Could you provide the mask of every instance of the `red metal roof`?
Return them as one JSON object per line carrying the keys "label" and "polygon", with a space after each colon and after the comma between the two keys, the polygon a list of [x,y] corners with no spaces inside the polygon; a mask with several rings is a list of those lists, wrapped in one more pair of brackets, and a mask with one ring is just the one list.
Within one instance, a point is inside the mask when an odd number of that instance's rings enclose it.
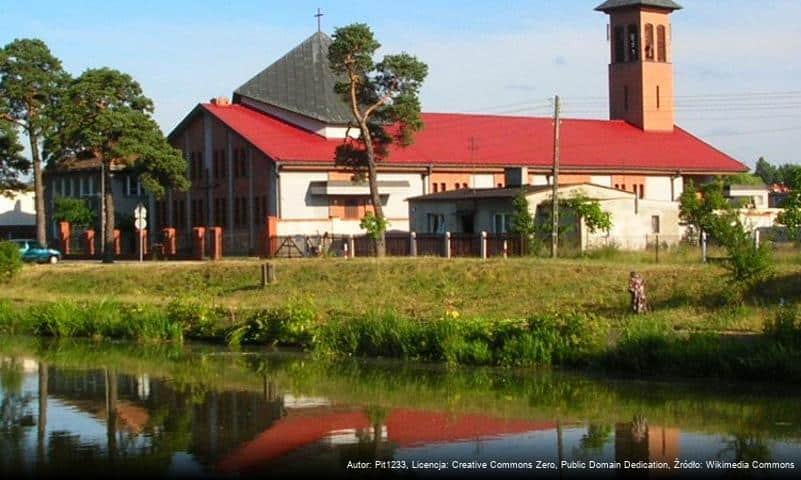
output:
{"label": "red metal roof", "polygon": [[[392,147],[386,163],[393,165],[523,166],[549,168],[552,162],[553,148],[553,121],[549,118],[523,117],[463,114],[423,113],[424,130],[417,134],[414,144],[406,148]],[[671,133],[645,132],[623,121],[563,119],[561,134],[561,166],[578,170],[655,171],[714,173],[740,172],[749,170],[745,165],[678,127]],[[212,104],[201,104],[203,108],[274,160],[284,162],[332,163],[335,149],[343,140],[325,138],[243,105],[220,106]]]}

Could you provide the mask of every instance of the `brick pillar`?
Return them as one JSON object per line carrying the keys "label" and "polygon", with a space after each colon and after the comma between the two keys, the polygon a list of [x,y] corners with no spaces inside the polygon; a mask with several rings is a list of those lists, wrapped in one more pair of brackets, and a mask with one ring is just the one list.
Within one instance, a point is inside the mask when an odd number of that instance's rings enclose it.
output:
{"label": "brick pillar", "polygon": [[69,222],[59,222],[59,240],[62,254],[69,256],[70,252],[71,226]]}
{"label": "brick pillar", "polygon": [[210,253],[211,259],[216,261],[221,259],[223,254],[223,227],[209,227],[210,239]]}
{"label": "brick pillar", "polygon": [[121,255],[121,234],[119,229],[114,229],[113,239],[114,245],[114,254],[117,256]]}
{"label": "brick pillar", "polygon": [[95,232],[93,229],[85,230],[84,242],[85,240],[85,251],[87,256],[94,257],[95,255]]}
{"label": "brick pillar", "polygon": [[267,216],[264,227],[262,249],[262,256],[267,258],[271,257],[277,248],[278,244],[277,231],[277,216]]}
{"label": "brick pillar", "polygon": [[176,255],[177,251],[176,238],[176,228],[164,228],[162,230],[163,244],[164,254],[168,256],[172,256]]}
{"label": "brick pillar", "polygon": [[193,247],[194,257],[199,260],[203,259],[205,255],[205,237],[206,231],[205,227],[195,227],[192,229],[193,235]]}

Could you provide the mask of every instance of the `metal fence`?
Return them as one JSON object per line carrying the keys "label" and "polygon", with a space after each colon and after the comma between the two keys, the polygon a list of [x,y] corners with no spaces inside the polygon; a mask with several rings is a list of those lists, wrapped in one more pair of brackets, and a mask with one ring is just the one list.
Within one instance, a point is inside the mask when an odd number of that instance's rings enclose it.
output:
{"label": "metal fence", "polygon": [[[392,233],[385,236],[386,255],[394,257],[423,256],[476,258],[482,256],[482,243],[484,243],[484,253],[487,257],[518,256],[529,255],[528,241],[520,236],[509,234],[488,234],[484,237],[480,234],[418,234]],[[342,235],[308,236],[296,235],[294,236],[272,236],[269,241],[268,256],[276,258],[295,258],[325,256],[344,256],[367,257],[376,256],[375,240],[367,235],[346,236]]]}

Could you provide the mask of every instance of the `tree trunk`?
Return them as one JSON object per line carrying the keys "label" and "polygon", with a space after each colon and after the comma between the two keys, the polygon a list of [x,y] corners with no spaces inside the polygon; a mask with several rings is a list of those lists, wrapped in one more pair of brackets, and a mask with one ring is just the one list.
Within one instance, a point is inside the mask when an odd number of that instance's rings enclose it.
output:
{"label": "tree trunk", "polygon": [[47,417],[48,395],[48,367],[46,363],[38,362],[38,408],[37,431],[37,462],[39,469],[44,466],[46,455],[46,439]]}
{"label": "tree trunk", "polygon": [[29,125],[28,130],[31,150],[34,179],[36,230],[36,240],[40,247],[44,247],[47,245],[46,230],[46,222],[42,172],[41,159],[38,140],[38,137]]}
{"label": "tree trunk", "polygon": [[103,263],[113,263],[115,256],[115,248],[114,232],[115,228],[114,217],[114,208],[113,195],[112,178],[110,162],[107,162],[104,169],[105,185],[105,189],[103,201],[104,203],[105,229],[105,243],[103,255]]}
{"label": "tree trunk", "polygon": [[[368,178],[371,198],[374,214],[380,221],[384,221],[384,216],[377,184],[377,168],[375,160],[375,154],[371,136],[367,128],[366,122],[362,122],[361,128],[367,150]],[[376,257],[386,257],[386,246],[385,231],[381,230],[375,240]]]}

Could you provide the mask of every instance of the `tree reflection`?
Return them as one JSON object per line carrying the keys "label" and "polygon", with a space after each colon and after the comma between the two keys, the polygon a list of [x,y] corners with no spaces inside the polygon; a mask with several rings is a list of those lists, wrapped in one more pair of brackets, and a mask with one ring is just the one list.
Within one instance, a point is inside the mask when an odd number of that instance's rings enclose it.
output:
{"label": "tree reflection", "polygon": [[3,398],[0,402],[0,470],[5,478],[12,478],[24,470],[26,453],[24,448],[25,428],[33,425],[33,419],[29,411],[31,397],[22,393],[24,375],[23,364],[17,359],[3,359],[0,363],[0,394]]}
{"label": "tree reflection", "polygon": [[[766,440],[760,434],[739,432],[735,434],[726,442],[725,447],[717,456],[726,456],[731,455],[734,462],[746,462],[750,465],[753,461],[760,462],[769,462],[772,458],[770,450]],[[751,469],[733,469],[731,473],[736,477],[746,478],[752,476],[753,472]]]}

